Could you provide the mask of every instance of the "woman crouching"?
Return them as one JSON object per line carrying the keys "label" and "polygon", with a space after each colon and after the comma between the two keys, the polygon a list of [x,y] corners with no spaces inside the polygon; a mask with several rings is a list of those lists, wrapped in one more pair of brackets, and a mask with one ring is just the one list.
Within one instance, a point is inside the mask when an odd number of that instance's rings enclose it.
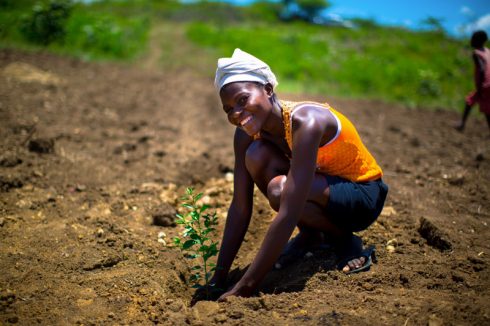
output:
{"label": "woman crouching", "polygon": [[[223,107],[230,123],[236,126],[234,141],[234,192],[227,219],[215,273],[211,282],[218,288],[224,288],[229,270],[245,236],[252,214],[254,184],[266,196],[277,215],[271,224],[255,258],[241,279],[229,290],[220,296],[220,301],[229,296],[250,296],[273,266],[280,267],[292,257],[299,257],[312,247],[327,242],[333,244],[340,259],[338,268],[347,274],[370,268],[374,247],[363,249],[362,240],[352,233],[364,230],[374,222],[382,210],[388,189],[381,179],[383,172],[362,142],[353,124],[343,115],[325,103],[281,101],[274,92],[277,82],[269,66],[252,55],[236,49],[232,57],[219,59],[215,82]],[[296,226],[300,229],[298,235],[288,242]]]}

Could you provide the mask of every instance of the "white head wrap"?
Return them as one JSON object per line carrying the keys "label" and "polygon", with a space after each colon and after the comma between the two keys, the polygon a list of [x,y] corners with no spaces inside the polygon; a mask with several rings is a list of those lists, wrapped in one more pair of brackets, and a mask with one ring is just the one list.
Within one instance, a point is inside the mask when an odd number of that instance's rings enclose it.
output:
{"label": "white head wrap", "polygon": [[274,74],[266,63],[255,57],[237,48],[235,49],[231,58],[220,58],[218,61],[215,79],[215,85],[218,91],[225,85],[234,82],[244,81],[259,82],[263,84],[270,83],[275,88],[278,84],[278,83]]}

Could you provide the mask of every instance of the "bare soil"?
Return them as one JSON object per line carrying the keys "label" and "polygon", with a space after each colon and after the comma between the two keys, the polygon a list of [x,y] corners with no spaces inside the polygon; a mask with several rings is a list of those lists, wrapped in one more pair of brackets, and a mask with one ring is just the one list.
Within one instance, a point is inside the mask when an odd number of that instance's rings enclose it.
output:
{"label": "bare soil", "polygon": [[[167,241],[182,230],[172,221],[185,187],[192,186],[204,194],[219,216],[219,239],[222,231],[231,197],[233,156],[232,143],[233,129],[222,112],[211,80],[192,70],[149,69],[145,66],[92,63],[41,53],[28,53],[3,49],[0,55],[0,324],[87,325],[120,324],[208,325],[221,323],[227,325],[482,325],[490,323],[490,218],[490,137],[485,121],[472,116],[464,133],[456,132],[450,125],[460,117],[456,112],[410,109],[382,102],[280,94],[280,98],[326,101],[352,119],[365,142],[383,168],[390,190],[385,209],[377,222],[361,234],[365,243],[376,245],[378,262],[367,272],[347,276],[335,270],[335,255],[327,250],[315,252],[289,268],[271,272],[253,298],[235,298],[225,303],[202,301],[190,306],[194,291],[189,282],[190,263],[179,251],[158,241],[158,234],[163,231]],[[231,280],[236,280],[253,258],[274,215],[257,191],[252,223],[234,265]],[[160,226],[154,225],[154,218],[158,218]]]}

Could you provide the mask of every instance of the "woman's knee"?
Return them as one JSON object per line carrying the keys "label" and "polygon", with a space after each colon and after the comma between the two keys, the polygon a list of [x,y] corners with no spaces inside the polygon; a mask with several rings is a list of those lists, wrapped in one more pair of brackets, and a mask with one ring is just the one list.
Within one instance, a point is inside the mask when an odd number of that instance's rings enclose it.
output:
{"label": "woman's knee", "polygon": [[280,175],[275,177],[268,183],[267,191],[267,195],[271,208],[278,212],[280,205],[280,203],[281,196],[286,180],[286,176],[284,175]]}
{"label": "woman's knee", "polygon": [[256,140],[250,144],[246,152],[245,165],[250,174],[254,177],[259,174],[259,172],[264,170],[267,166],[267,160],[268,150],[269,145],[268,145],[261,140]]}

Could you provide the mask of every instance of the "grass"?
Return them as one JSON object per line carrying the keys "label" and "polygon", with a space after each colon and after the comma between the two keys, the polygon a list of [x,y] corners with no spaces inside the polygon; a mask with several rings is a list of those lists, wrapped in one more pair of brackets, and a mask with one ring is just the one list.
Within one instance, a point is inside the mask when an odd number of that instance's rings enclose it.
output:
{"label": "grass", "polygon": [[42,38],[45,36],[38,36],[34,40],[23,32],[25,23],[33,20],[36,5],[42,5],[46,6],[50,3],[46,1],[24,1],[23,6],[8,6],[0,11],[0,47],[14,47],[31,50],[47,49],[52,52],[79,57],[88,60],[132,60],[145,51],[150,27],[150,19],[149,14],[142,11],[132,13],[114,10],[112,5],[106,4],[103,8],[100,4],[94,5],[72,4],[68,17],[61,28],[63,36],[49,41]]}
{"label": "grass", "polygon": [[229,56],[236,47],[253,54],[270,64],[280,83],[279,90],[286,92],[316,93],[353,98],[370,98],[401,103],[412,107],[416,106],[461,109],[464,95],[473,88],[471,53],[465,42],[450,38],[440,32],[415,32],[400,28],[381,27],[370,21],[357,20],[359,27],[351,29],[316,26],[300,22],[284,23],[277,19],[279,4],[258,3],[248,7],[234,7],[228,4],[204,2],[185,6],[173,0],[121,0],[115,1],[107,0],[90,4],[74,4],[64,26],[64,37],[46,45],[30,43],[21,32],[22,22],[31,15],[35,1],[25,0],[0,0],[0,43],[0,47],[19,47],[25,49],[42,49],[92,60],[118,60],[133,61],[147,52],[150,30],[154,27],[166,26],[162,36],[164,67],[192,62],[192,68],[200,64],[199,72],[208,71],[209,77],[215,72],[212,64],[217,57]]}
{"label": "grass", "polygon": [[403,103],[410,106],[418,106],[459,108],[466,91],[471,90],[472,84],[470,53],[461,41],[450,39],[439,33],[429,32],[412,32],[405,29],[372,27],[352,29],[328,28],[301,23],[291,24],[243,24],[232,26],[226,26],[210,23],[193,23],[188,26],[187,35],[194,42],[204,47],[216,49],[218,56],[230,56],[234,48],[238,47],[257,56],[269,64],[278,77],[282,91],[295,92],[307,92],[352,97],[376,98]]}

